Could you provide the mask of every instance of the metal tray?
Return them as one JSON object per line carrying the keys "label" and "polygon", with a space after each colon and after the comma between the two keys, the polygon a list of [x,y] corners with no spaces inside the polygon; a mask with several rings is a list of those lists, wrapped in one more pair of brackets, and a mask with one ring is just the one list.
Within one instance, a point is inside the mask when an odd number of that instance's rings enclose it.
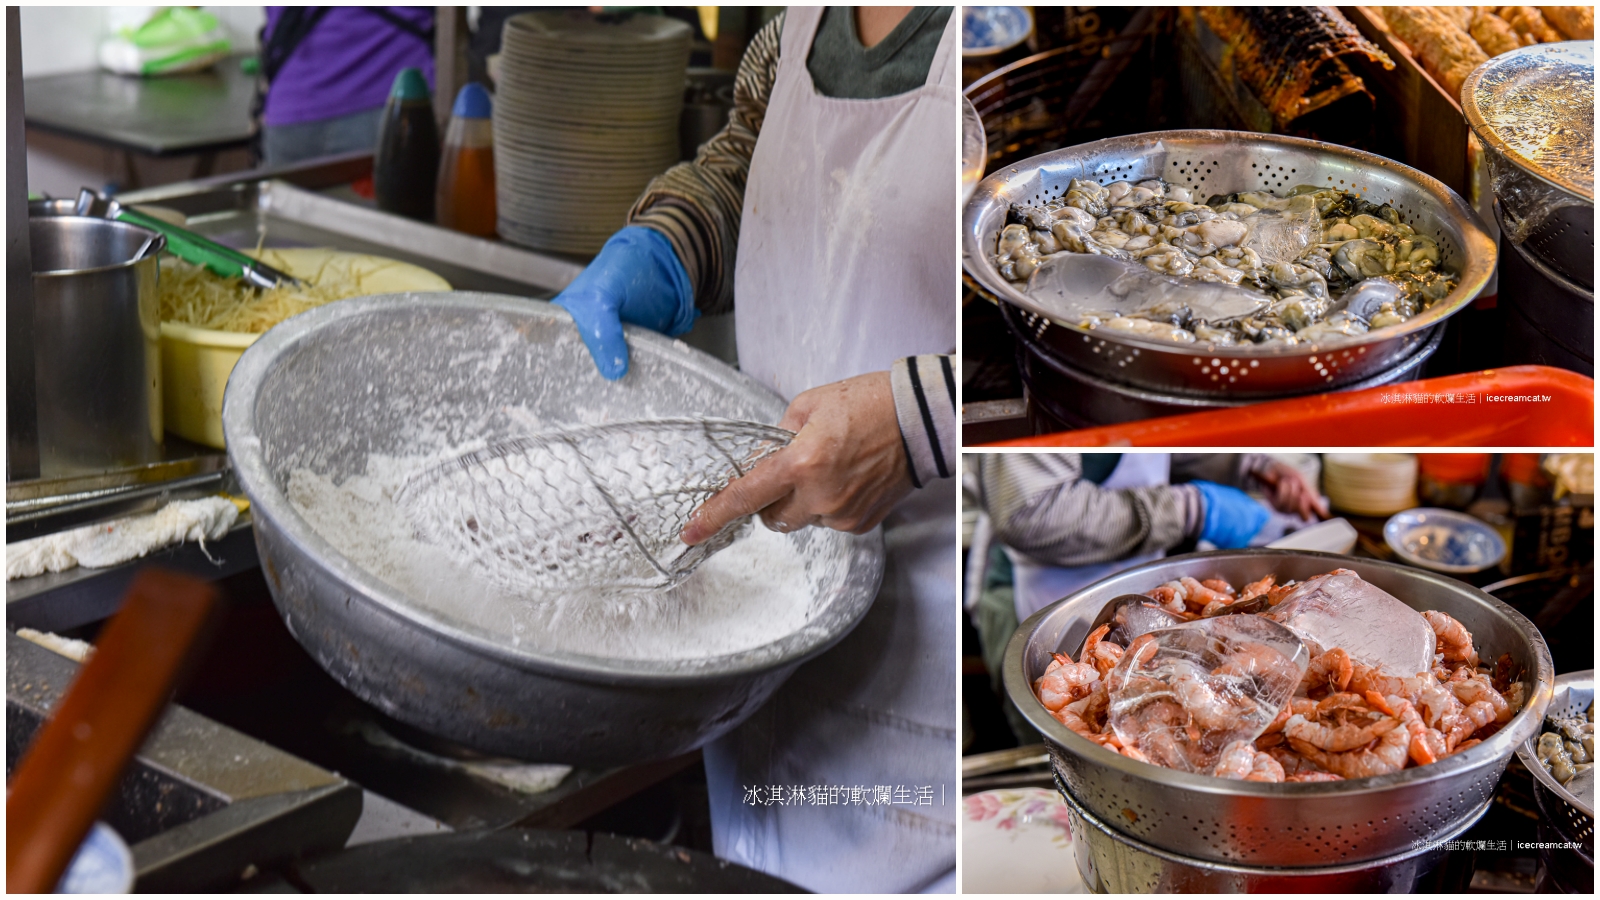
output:
{"label": "metal tray", "polygon": [[251,249],[260,243],[267,247],[332,247],[346,251],[379,255],[419,265],[442,276],[457,290],[489,291],[545,299],[562,289],[582,270],[585,261],[524,250],[502,242],[479,238],[380,211],[343,186],[318,191],[281,178],[245,179],[227,183],[179,184],[118,196],[124,204],[152,205],[177,211],[188,217],[188,228],[228,246]]}

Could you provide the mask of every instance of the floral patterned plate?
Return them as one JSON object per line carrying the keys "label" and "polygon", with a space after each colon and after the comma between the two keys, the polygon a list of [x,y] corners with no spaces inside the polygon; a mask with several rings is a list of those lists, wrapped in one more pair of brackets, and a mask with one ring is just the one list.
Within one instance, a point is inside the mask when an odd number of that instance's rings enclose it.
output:
{"label": "floral patterned plate", "polygon": [[964,798],[962,834],[962,891],[968,893],[1086,893],[1074,856],[1067,807],[1056,792],[1035,787],[982,792]]}

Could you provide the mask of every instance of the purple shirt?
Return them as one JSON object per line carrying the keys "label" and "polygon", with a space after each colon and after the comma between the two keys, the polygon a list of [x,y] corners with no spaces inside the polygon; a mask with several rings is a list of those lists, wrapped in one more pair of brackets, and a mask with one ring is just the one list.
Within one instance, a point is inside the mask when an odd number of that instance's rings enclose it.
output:
{"label": "purple shirt", "polygon": [[[396,75],[405,67],[421,68],[431,87],[434,82],[433,46],[398,28],[368,10],[358,7],[335,7],[329,10],[293,52],[270,87],[262,118],[269,127],[324,120],[381,107],[385,103]],[[431,25],[434,7],[387,7],[389,11],[425,30]],[[273,32],[286,7],[266,7],[267,35]]]}

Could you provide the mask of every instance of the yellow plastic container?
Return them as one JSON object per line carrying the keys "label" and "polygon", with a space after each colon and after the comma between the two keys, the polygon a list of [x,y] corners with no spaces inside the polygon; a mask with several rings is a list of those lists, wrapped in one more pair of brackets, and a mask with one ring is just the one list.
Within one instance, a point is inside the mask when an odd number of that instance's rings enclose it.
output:
{"label": "yellow plastic container", "polygon": [[[227,332],[168,322],[161,323],[161,349],[165,430],[185,439],[225,450],[221,414],[228,376],[244,351],[262,335],[254,333]],[[332,260],[348,261],[366,295],[405,292],[449,291],[452,287],[443,278],[423,268],[387,258],[316,248],[292,248],[263,251],[260,256],[266,263],[299,278],[310,278]]]}

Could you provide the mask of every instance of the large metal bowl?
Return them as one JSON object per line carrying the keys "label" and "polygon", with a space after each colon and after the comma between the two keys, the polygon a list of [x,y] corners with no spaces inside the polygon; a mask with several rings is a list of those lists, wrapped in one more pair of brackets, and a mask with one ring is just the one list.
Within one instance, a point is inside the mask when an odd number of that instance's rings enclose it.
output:
{"label": "large metal bowl", "polygon": [[[1466,306],[1484,286],[1495,269],[1497,246],[1466,202],[1437,179],[1383,157],[1338,145],[1276,135],[1208,130],[1145,133],[1113,138],[1042,154],[994,173],[979,184],[963,212],[963,261],[966,271],[992,296],[1052,321],[1036,335],[1075,367],[1109,380],[1163,392],[1259,398],[1329,389],[1376,376],[1411,356],[1448,317]],[[1319,184],[1354,191],[1373,203],[1391,203],[1406,223],[1439,242],[1442,267],[1459,273],[1459,286],[1448,296],[1409,321],[1336,344],[1253,349],[1157,341],[1100,329],[1090,330],[1052,320],[1050,312],[1002,277],[991,260],[1011,204],[1044,202],[1062,196],[1073,178],[1108,183],[1158,177],[1205,195],[1250,190],[1282,191],[1300,184]]]}
{"label": "large metal bowl", "polygon": [[[1060,783],[1094,818],[1136,841],[1191,860],[1258,867],[1326,867],[1394,858],[1427,842],[1445,839],[1480,817],[1490,803],[1497,782],[1515,748],[1539,729],[1555,678],[1547,645],[1531,623],[1509,606],[1464,583],[1409,567],[1330,554],[1282,550],[1235,550],[1177,556],[1129,568],[1048,607],[1023,622],[1007,647],[1003,671],[1007,692],[1020,711],[1043,733]],[[1301,580],[1343,566],[1415,608],[1442,610],[1462,622],[1474,637],[1481,656],[1492,661],[1507,652],[1525,672],[1528,703],[1502,730],[1481,744],[1433,764],[1373,778],[1333,783],[1270,784],[1233,781],[1168,769],[1134,761],[1094,744],[1057,722],[1034,697],[1031,686],[1057,651],[1076,652],[1104,604],[1118,595],[1143,592],[1184,575],[1243,584],[1269,574]]]}
{"label": "large metal bowl", "polygon": [[257,546],[270,589],[291,633],[343,686],[394,717],[438,736],[490,753],[540,761],[607,765],[663,758],[692,750],[743,722],[798,666],[839,641],[865,614],[877,592],[884,564],[881,531],[860,537],[814,528],[792,535],[802,553],[838,560],[837,576],[814,596],[809,624],[794,634],[746,652],[690,661],[611,659],[532,649],[512,634],[510,608],[490,623],[457,610],[450,599],[408,597],[337,551],[307,523],[285,494],[288,473],[302,466],[338,480],[364,472],[369,453],[410,454],[419,434],[429,434],[446,447],[525,432],[528,414],[550,426],[588,421],[601,409],[620,420],[659,416],[710,415],[775,423],[786,404],[745,376],[679,342],[629,326],[631,369],[618,383],[600,379],[566,312],[547,303],[488,293],[389,294],[341,301],[294,317],[265,334],[242,357],[229,380],[223,417],[230,458],[251,501]]}

